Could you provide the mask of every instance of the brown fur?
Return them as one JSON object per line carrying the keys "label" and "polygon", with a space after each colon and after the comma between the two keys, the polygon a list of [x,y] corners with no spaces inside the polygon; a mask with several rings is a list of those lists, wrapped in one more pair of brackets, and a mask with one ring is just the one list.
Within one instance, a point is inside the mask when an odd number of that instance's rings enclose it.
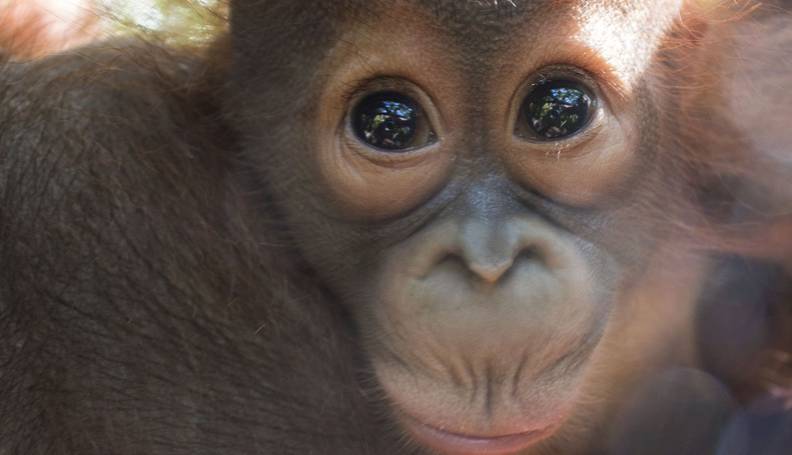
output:
{"label": "brown fur", "polygon": [[[322,57],[316,42],[337,38],[341,21],[320,21],[330,13],[360,21],[352,1],[345,10],[332,2],[238,2],[255,14],[235,19],[258,27],[257,47],[240,45],[254,30],[241,27],[232,45],[223,39],[206,52],[178,51],[135,40],[105,43],[31,63],[6,63],[0,71],[0,453],[19,454],[379,454],[423,453],[395,425],[361,348],[358,329],[340,300],[305,260],[276,196],[283,182],[262,181],[239,130],[267,127],[266,117],[284,113],[235,109],[239,101],[265,91],[274,105],[289,113],[307,100],[288,97],[311,82],[312,73],[294,81],[292,72]],[[718,377],[747,402],[792,386],[788,276],[776,268],[790,265],[790,132],[786,122],[750,124],[728,108],[730,100],[747,98],[732,87],[758,91],[790,86],[792,71],[778,63],[790,55],[791,31],[777,25],[778,10],[747,13],[731,10],[699,13],[664,49],[668,59],[659,58],[654,88],[670,98],[658,121],[690,125],[690,130],[665,132],[669,167],[679,171],[669,182],[691,176],[691,187],[668,189],[703,197],[670,208],[645,201],[646,221],[685,220],[662,229],[682,234],[697,250],[770,262],[773,274],[761,296],[770,296],[770,335],[750,353],[763,360],[747,375]],[[554,441],[561,447],[581,447],[581,453],[601,453],[608,440],[604,434],[592,449],[582,429],[580,440]],[[768,51],[749,63],[734,51],[747,44]],[[792,119],[792,103],[774,105],[776,119]],[[748,98],[759,112],[768,112],[773,97]],[[22,32],[11,32],[10,40],[38,49]],[[756,138],[734,133],[736,124],[759,132]],[[291,23],[262,23],[262,17],[290,18]],[[293,53],[280,43],[290,43],[305,52]],[[229,70],[249,78],[229,81]],[[657,315],[674,314],[669,308],[657,308]],[[661,352],[663,346],[646,346],[646,351]],[[747,77],[754,85],[732,83]]]}

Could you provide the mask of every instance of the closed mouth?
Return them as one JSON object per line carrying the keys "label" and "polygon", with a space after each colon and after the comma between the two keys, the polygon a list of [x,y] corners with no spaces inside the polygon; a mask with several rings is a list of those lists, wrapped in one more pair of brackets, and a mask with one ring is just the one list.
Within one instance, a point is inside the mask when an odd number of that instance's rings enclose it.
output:
{"label": "closed mouth", "polygon": [[404,416],[404,420],[413,436],[416,440],[444,454],[463,455],[503,455],[514,454],[534,445],[554,432],[558,424],[551,424],[534,430],[507,435],[487,436],[461,434],[448,431],[426,424],[415,418],[408,416]]}

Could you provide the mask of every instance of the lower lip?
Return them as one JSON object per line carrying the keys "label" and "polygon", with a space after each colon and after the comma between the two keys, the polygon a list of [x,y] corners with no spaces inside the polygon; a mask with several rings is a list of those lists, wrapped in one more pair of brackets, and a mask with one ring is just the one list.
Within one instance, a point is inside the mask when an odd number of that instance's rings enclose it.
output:
{"label": "lower lip", "polygon": [[551,434],[555,425],[551,425],[538,430],[509,435],[490,437],[473,436],[451,433],[425,424],[409,416],[405,416],[408,427],[418,441],[444,454],[465,455],[502,455],[513,454],[532,446]]}

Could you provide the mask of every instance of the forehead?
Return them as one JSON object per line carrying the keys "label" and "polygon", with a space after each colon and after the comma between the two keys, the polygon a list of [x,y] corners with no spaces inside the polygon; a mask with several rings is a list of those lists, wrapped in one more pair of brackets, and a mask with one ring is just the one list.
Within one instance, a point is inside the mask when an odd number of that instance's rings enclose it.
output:
{"label": "forehead", "polygon": [[356,9],[369,16],[378,17],[389,16],[396,17],[405,10],[431,17],[445,29],[467,37],[496,36],[513,31],[515,24],[528,25],[546,21],[554,16],[584,15],[594,11],[607,11],[617,16],[633,15],[653,6],[661,6],[670,1],[664,0],[651,1],[641,0],[420,0],[352,0],[334,3],[336,9],[344,9],[355,3]]}
{"label": "forehead", "polygon": [[630,85],[645,68],[672,24],[679,16],[684,0],[401,0],[348,0],[330,3],[332,11],[346,18],[340,25],[346,34],[342,40],[345,44],[369,42],[373,35],[385,33],[390,35],[376,51],[406,43],[405,36],[420,35],[422,40],[410,42],[414,49],[428,46],[420,42],[430,41],[443,48],[434,55],[439,59],[457,59],[467,66],[461,69],[470,74],[488,70],[484,66],[511,58],[519,60],[527,58],[542,59],[574,60],[586,55],[599,59],[615,74],[621,78],[623,85]]}
{"label": "forehead", "polygon": [[507,32],[517,22],[523,23],[530,22],[538,16],[546,16],[554,6],[557,10],[563,7],[557,1],[549,0],[536,0],[532,1],[518,0],[464,0],[460,1],[446,0],[436,0],[438,1],[420,2],[415,3],[418,8],[434,18],[447,29],[466,34],[478,35],[485,33],[489,35]]}

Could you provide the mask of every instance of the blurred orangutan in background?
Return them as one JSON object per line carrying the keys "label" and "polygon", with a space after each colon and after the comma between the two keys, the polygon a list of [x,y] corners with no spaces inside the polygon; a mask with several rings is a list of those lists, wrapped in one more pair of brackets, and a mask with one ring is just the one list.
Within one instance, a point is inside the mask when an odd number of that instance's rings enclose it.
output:
{"label": "blurred orangutan in background", "polygon": [[98,18],[93,0],[0,0],[0,54],[7,54],[19,59],[33,58],[81,45],[97,37],[99,33]]}

